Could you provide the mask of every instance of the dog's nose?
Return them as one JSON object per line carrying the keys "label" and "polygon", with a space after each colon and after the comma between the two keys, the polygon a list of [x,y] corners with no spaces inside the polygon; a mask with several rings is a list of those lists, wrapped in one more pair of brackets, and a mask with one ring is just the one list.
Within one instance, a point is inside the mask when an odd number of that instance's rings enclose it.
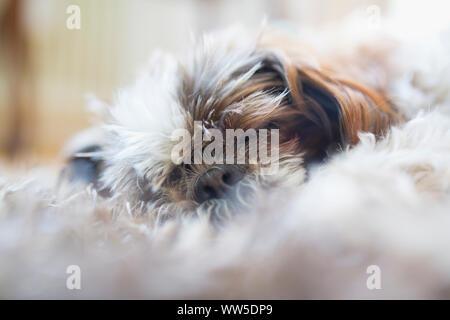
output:
{"label": "dog's nose", "polygon": [[197,181],[195,185],[194,193],[196,201],[200,203],[211,199],[215,199],[224,198],[230,190],[232,186],[242,179],[244,175],[239,169],[234,166],[225,166],[220,168],[216,167],[209,170],[200,176]]}

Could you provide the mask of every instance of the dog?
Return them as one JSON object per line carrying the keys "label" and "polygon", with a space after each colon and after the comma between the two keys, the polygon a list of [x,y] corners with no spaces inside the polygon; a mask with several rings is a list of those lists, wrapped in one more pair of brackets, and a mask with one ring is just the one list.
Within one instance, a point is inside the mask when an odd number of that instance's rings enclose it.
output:
{"label": "dog", "polygon": [[[381,138],[391,126],[402,121],[403,117],[396,104],[386,93],[386,84],[375,79],[384,65],[366,58],[342,61],[313,53],[305,44],[275,32],[263,32],[249,40],[237,32],[225,32],[206,36],[196,43],[190,53],[178,59],[169,54],[158,52],[152,55],[148,67],[131,87],[119,91],[108,111],[108,116],[102,127],[102,139],[72,153],[64,173],[73,181],[81,179],[94,185],[103,195],[125,201],[136,211],[151,212],[162,219],[184,215],[208,215],[212,220],[221,221],[239,211],[251,202],[251,196],[259,188],[279,188],[302,184],[307,178],[309,168],[323,163],[335,153],[358,144],[358,132],[370,132]],[[211,130],[224,133],[228,130],[266,130],[277,133],[276,150],[278,156],[277,171],[269,175],[262,173],[262,163],[192,163],[189,158],[199,150],[189,150],[189,155],[173,156],[173,150],[180,141],[174,138],[173,132],[180,129],[194,136],[208,137]],[[208,145],[208,138],[201,141],[201,153]],[[240,151],[249,159],[249,145]],[[225,145],[234,144],[234,139],[227,139]],[[376,68],[368,69],[370,64],[376,64]],[[345,71],[345,64],[352,66]]]}

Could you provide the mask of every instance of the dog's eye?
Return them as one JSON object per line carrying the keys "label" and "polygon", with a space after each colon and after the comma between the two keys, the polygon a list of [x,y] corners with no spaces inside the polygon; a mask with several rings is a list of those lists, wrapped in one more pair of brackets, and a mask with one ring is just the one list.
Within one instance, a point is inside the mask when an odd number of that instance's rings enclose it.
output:
{"label": "dog's eye", "polygon": [[266,125],[266,128],[270,130],[273,129],[279,129],[280,127],[278,123],[272,121],[270,122]]}
{"label": "dog's eye", "polygon": [[191,165],[187,164],[184,164],[183,162],[182,167],[183,169],[187,171],[192,171],[192,169]]}
{"label": "dog's eye", "polygon": [[179,180],[183,177],[183,172],[190,171],[192,170],[191,165],[187,164],[181,164],[181,165],[174,168],[170,173],[167,180],[168,183],[173,183]]}
{"label": "dog's eye", "polygon": [[176,167],[176,168],[172,170],[168,177],[168,182],[171,183],[172,183],[180,179],[181,179],[182,175],[181,169],[178,167]]}

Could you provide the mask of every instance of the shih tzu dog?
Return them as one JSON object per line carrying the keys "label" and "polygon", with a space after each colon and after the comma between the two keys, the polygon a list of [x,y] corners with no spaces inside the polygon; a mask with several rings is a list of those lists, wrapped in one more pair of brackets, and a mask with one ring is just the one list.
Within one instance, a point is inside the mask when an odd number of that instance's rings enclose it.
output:
{"label": "shih tzu dog", "polygon": [[[332,59],[323,59],[292,39],[272,33],[260,34],[255,41],[243,40],[234,33],[206,36],[184,57],[178,60],[169,54],[155,53],[152,57],[149,66],[131,87],[118,92],[102,129],[102,138],[83,147],[73,154],[65,171],[73,179],[81,178],[91,183],[106,196],[128,203],[137,211],[145,211],[162,217],[204,214],[219,220],[234,213],[250,201],[252,194],[259,188],[276,188],[284,186],[300,185],[305,179],[307,166],[321,163],[334,153],[356,144],[358,140],[358,132],[371,132],[378,136],[383,135],[390,126],[400,121],[401,116],[393,102],[385,95],[385,84],[375,81],[367,59],[347,61],[348,70]],[[251,144],[256,144],[249,133],[256,132],[259,147],[262,139],[272,155],[276,152],[276,170],[266,174],[258,148],[256,158],[251,161]],[[227,135],[227,130],[240,130],[244,133],[244,148],[234,147],[237,139]],[[214,142],[218,142],[210,153],[214,161],[197,158]],[[179,130],[185,135],[176,135]],[[239,156],[245,161],[236,161]],[[237,151],[230,156],[230,150]]]}

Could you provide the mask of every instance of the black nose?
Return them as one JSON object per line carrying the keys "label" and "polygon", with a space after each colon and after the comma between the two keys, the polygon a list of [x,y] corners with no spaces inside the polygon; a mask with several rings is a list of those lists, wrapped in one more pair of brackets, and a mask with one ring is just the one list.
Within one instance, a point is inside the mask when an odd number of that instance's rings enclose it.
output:
{"label": "black nose", "polygon": [[194,190],[195,200],[200,203],[212,199],[224,198],[230,190],[232,186],[242,179],[244,174],[240,170],[234,166],[225,166],[220,168],[216,167],[209,170],[200,176],[197,181],[195,185]]}

